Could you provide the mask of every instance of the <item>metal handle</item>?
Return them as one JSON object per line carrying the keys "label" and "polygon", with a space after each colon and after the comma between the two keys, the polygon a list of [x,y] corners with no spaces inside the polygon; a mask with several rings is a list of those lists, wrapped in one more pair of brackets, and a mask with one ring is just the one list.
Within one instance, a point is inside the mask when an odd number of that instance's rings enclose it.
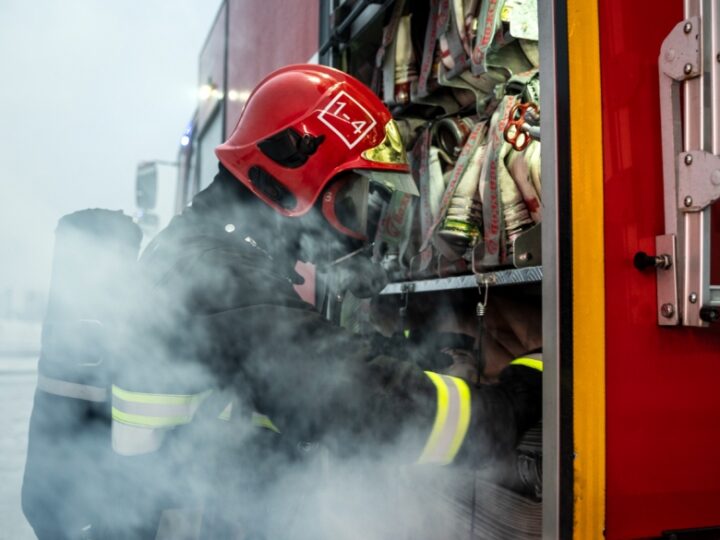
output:
{"label": "metal handle", "polygon": [[672,257],[668,254],[663,254],[655,256],[646,254],[644,251],[638,251],[633,258],[633,264],[638,270],[643,271],[649,268],[657,268],[666,270],[672,267]]}
{"label": "metal handle", "polygon": [[[720,69],[712,47],[720,38],[720,8],[715,0],[687,0],[686,5],[686,19],[676,25],[663,42],[659,58],[661,124],[663,152],[665,234],[656,237],[657,253],[671,253],[672,268],[663,268],[665,261],[653,265],[657,268],[658,320],[659,325],[678,325],[702,327],[720,318],[720,288],[710,284],[710,206],[720,198],[720,77]],[[653,260],[638,260],[640,266],[648,267]]]}

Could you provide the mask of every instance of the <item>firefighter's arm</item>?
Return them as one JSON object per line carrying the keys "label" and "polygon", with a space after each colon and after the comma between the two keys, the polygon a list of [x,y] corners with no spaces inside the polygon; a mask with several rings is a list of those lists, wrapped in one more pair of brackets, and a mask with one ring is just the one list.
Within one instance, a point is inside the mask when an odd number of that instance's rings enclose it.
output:
{"label": "firefighter's arm", "polygon": [[[421,464],[446,465],[452,463],[478,465],[506,455],[515,447],[520,436],[541,418],[542,362],[536,358],[518,358],[503,371],[497,384],[476,386],[460,378],[428,371],[419,372],[410,365],[387,357],[374,360],[371,364],[385,374],[381,382],[384,386],[383,392],[394,396],[392,401],[402,400],[401,408],[406,414],[404,427],[418,431],[416,455],[410,458]],[[403,429],[398,422],[396,429]]]}
{"label": "firefighter's arm", "polygon": [[518,358],[502,371],[498,383],[471,387],[471,418],[469,428],[463,443],[454,459],[455,461],[475,464],[505,456],[515,448],[521,436],[542,418],[542,361],[536,358]]}

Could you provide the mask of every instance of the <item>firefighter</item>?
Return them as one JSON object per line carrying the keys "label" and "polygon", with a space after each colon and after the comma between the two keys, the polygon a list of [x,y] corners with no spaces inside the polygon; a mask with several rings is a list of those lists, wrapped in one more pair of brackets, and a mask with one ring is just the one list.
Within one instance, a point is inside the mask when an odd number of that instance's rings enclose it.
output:
{"label": "firefighter", "polygon": [[358,288],[366,290],[382,282],[368,257],[368,246],[380,219],[367,202],[397,189],[417,194],[397,127],[386,107],[366,86],[345,73],[319,65],[293,65],[271,73],[251,92],[232,136],[216,149],[220,169],[214,180],[146,249],[139,263],[145,279],[118,349],[120,370],[112,390],[112,438],[130,491],[122,512],[133,537],[179,537],[178,526],[215,539],[224,536],[206,517],[231,507],[234,519],[260,523],[259,493],[292,457],[292,450],[319,441],[346,457],[359,453],[378,456],[391,451],[400,461],[439,465],[454,463],[478,464],[512,448],[523,431],[538,421],[541,413],[541,361],[524,358],[506,368],[495,386],[474,387],[459,378],[425,371],[402,358],[389,357],[377,346],[332,324],[299,297],[294,287],[303,281],[293,268],[298,260],[311,262],[318,268],[350,271]]}

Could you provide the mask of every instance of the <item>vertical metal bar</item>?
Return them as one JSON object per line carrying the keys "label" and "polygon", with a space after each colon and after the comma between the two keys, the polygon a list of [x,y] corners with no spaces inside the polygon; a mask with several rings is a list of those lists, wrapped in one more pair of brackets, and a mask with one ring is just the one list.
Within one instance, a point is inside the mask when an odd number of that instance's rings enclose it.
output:
{"label": "vertical metal bar", "polygon": [[707,211],[686,214],[685,225],[685,233],[686,239],[683,253],[685,266],[684,296],[679,300],[685,305],[684,314],[684,324],[688,326],[700,326],[704,324],[699,316],[699,311],[707,295],[703,293],[703,270],[707,262],[706,254],[709,249],[709,236],[705,234]]}
{"label": "vertical metal bar", "polygon": [[230,37],[230,2],[233,0],[226,0],[224,3],[225,14],[224,35],[223,60],[223,89],[222,87],[223,96],[220,101],[221,127],[221,141],[225,141],[228,135],[227,128],[227,119],[228,109],[227,105],[228,99],[229,83],[228,79],[229,73],[229,59]]}
{"label": "vertical metal bar", "polygon": [[[702,49],[703,69],[702,73],[704,101],[703,111],[704,125],[704,149],[714,155],[720,155],[720,0],[705,0],[703,10],[703,44]],[[703,288],[700,300],[700,307],[710,303],[712,297],[711,286],[711,237],[713,229],[711,220],[712,207],[704,209],[702,226],[703,240],[703,251],[704,259],[701,263]]]}
{"label": "vertical metal bar", "polygon": [[[702,117],[698,112],[698,108],[702,102],[702,87],[700,78],[693,78],[683,82],[684,103],[683,126],[683,149],[686,151],[702,148],[702,135],[703,131],[702,122]],[[702,17],[701,0],[684,0],[684,13],[685,19],[695,16]],[[702,32],[701,28],[693,29],[693,32]]]}
{"label": "vertical metal bar", "polygon": [[[703,285],[703,276],[709,277],[709,272],[704,271],[709,259],[701,254],[706,247],[703,238],[703,231],[709,220],[709,208],[701,212],[689,212],[682,215],[682,228],[678,232],[681,243],[681,251],[684,255],[684,264],[679,268],[680,272],[679,278],[682,284],[679,302],[683,316],[683,324],[689,326],[704,326],[699,314],[708,293]],[[705,125],[703,111],[703,104],[705,100],[705,89],[702,83],[706,78],[704,74],[700,77],[684,81],[684,102],[683,129],[684,151],[703,149],[705,145]],[[701,28],[692,30],[704,34],[705,25],[703,9],[709,0],[685,0],[685,18],[700,16]]]}
{"label": "vertical metal bar", "polygon": [[[540,63],[541,107],[541,124],[543,128],[543,138],[541,148],[541,175],[543,179],[542,194],[544,209],[542,232],[543,274],[542,292],[543,316],[543,354],[544,358],[543,393],[543,539],[568,538],[561,522],[561,513],[563,506],[561,500],[561,445],[563,424],[561,420],[561,371],[560,354],[561,308],[559,278],[560,274],[559,247],[561,243],[558,208],[558,187],[559,171],[569,152],[560,155],[558,144],[558,126],[567,124],[568,114],[560,115],[558,108],[568,109],[567,99],[558,98],[558,92],[567,92],[567,9],[564,0],[538,2]],[[562,80],[558,80],[558,73],[564,73]],[[558,46],[563,50],[558,54]],[[567,424],[572,425],[572,418]]]}
{"label": "vertical metal bar", "polygon": [[711,140],[709,147],[709,151],[716,155],[720,155],[720,0],[713,0],[711,3],[711,9],[708,17],[709,21],[709,29],[703,53],[705,58],[706,66],[709,70],[709,74],[710,86],[707,90],[707,95],[710,108],[710,113],[709,117],[711,126],[709,136]]}
{"label": "vertical metal bar", "polygon": [[[331,0],[319,0],[319,32],[318,51],[329,38],[330,34],[330,14],[332,9]],[[332,49],[319,56],[318,63],[330,66],[332,65],[332,56],[333,52]]]}
{"label": "vertical metal bar", "polygon": [[701,149],[711,153],[717,154],[716,138],[715,133],[717,122],[715,113],[716,105],[715,100],[716,96],[715,91],[717,87],[717,73],[715,57],[717,48],[715,27],[717,23],[716,16],[717,0],[703,0],[702,9],[703,16],[702,23],[703,42],[702,55],[702,119],[702,132]]}
{"label": "vertical metal bar", "polygon": [[[698,82],[701,88],[700,102],[696,104],[696,112],[698,116],[699,142],[698,148],[707,152],[713,153],[714,149],[713,124],[715,124],[713,112],[716,107],[713,101],[714,96],[712,91],[713,85],[712,73],[714,61],[712,44],[713,40],[713,14],[716,0],[703,0],[700,4],[701,26],[701,60],[702,64],[701,75]],[[698,228],[693,237],[693,243],[697,248],[697,255],[690,263],[689,272],[693,272],[693,276],[697,276],[691,284],[697,287],[697,300],[693,305],[693,317],[697,311],[697,318],[692,320],[699,326],[707,326],[699,317],[700,308],[708,302],[710,297],[710,233],[711,209],[706,207],[698,216],[693,218],[693,226]]]}
{"label": "vertical metal bar", "polygon": [[679,85],[669,76],[664,73],[662,62],[659,62],[659,75],[660,83],[659,88],[661,108],[661,133],[663,152],[663,172],[664,188],[665,234],[681,234],[683,221],[678,219],[679,212],[677,205],[677,157],[683,145],[682,132],[683,127],[680,106],[680,98]]}

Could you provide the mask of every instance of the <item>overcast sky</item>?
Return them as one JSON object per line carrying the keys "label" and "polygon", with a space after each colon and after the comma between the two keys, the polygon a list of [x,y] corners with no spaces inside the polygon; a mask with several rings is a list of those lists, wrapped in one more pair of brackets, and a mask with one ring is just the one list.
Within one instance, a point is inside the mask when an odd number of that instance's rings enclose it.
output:
{"label": "overcast sky", "polygon": [[176,159],[179,139],[196,103],[197,58],[221,1],[213,0],[0,0],[0,180],[2,207],[0,214],[0,290],[7,287],[47,289],[54,228],[61,215],[83,208],[96,207],[133,211],[135,167],[143,159]]}

